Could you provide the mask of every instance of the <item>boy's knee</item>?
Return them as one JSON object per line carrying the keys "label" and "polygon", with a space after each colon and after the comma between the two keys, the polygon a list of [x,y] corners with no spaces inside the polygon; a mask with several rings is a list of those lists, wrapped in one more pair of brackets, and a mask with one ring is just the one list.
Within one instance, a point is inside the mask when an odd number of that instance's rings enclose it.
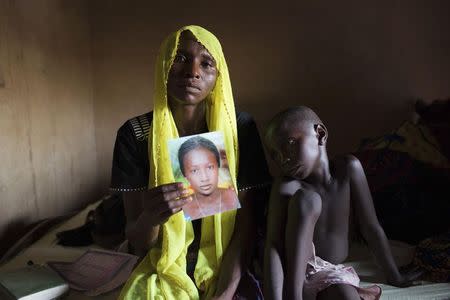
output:
{"label": "boy's knee", "polygon": [[306,217],[310,216],[317,217],[320,215],[322,206],[321,196],[316,192],[303,189],[299,189],[292,197],[290,200],[289,207],[290,212],[298,214],[302,217]]}

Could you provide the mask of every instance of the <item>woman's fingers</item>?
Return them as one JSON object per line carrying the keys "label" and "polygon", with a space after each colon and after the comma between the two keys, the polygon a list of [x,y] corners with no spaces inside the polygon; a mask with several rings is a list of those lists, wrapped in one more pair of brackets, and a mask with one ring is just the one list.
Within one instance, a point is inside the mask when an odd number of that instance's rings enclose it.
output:
{"label": "woman's fingers", "polygon": [[146,195],[143,205],[145,210],[152,211],[158,208],[162,203],[170,201],[180,197],[183,193],[184,188],[182,183],[172,183],[163,185],[150,189]]}
{"label": "woman's fingers", "polygon": [[165,201],[161,203],[160,204],[156,209],[159,213],[163,213],[168,212],[171,214],[177,213],[185,204],[191,201],[192,201],[192,196],[188,196],[186,197],[182,197],[174,199],[176,200]]}
{"label": "woman's fingers", "polygon": [[157,187],[150,189],[148,195],[149,198],[153,198],[159,195],[176,191],[184,189],[183,188],[183,184],[179,182],[174,182],[176,183],[172,183],[161,185]]}
{"label": "woman's fingers", "polygon": [[192,201],[192,196],[185,196],[180,198],[176,200],[174,200],[169,202],[168,205],[169,210],[172,209],[172,210],[175,209],[183,207],[184,205]]}
{"label": "woman's fingers", "polygon": [[160,215],[161,217],[161,224],[165,222],[168,218],[177,213],[181,211],[183,206],[188,203],[192,201],[192,196],[188,196],[178,199],[180,200],[176,200],[168,202],[168,205],[165,210],[164,209]]}
{"label": "woman's fingers", "polygon": [[160,225],[161,224],[165,223],[172,215],[179,212],[180,210],[181,212],[181,208],[180,208],[176,211],[167,211],[161,214],[160,216],[161,220],[161,221]]}
{"label": "woman's fingers", "polygon": [[191,190],[182,188],[174,191],[164,192],[163,195],[163,199],[164,201],[168,202],[182,198],[188,197],[190,195],[190,191]]}
{"label": "woman's fingers", "polygon": [[174,214],[179,212],[186,203],[192,201],[193,190],[188,188],[184,188],[182,183],[169,183],[171,184],[162,185],[157,187],[150,190],[144,202],[144,209],[148,211],[153,216],[156,223],[161,224],[165,222],[168,218]]}

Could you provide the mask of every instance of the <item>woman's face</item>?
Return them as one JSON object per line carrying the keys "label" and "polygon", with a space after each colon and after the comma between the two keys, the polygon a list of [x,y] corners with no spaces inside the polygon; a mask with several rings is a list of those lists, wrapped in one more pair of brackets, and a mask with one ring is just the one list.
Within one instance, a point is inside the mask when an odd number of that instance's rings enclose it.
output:
{"label": "woman's face", "polygon": [[214,87],[218,73],[215,60],[205,47],[198,42],[190,31],[185,31],[180,36],[178,48],[174,61],[168,76],[167,91],[170,100],[183,105],[195,105],[201,102],[207,97]]}
{"label": "woman's face", "polygon": [[217,189],[218,181],[218,164],[215,155],[209,150],[201,147],[192,150],[186,154],[183,159],[184,172],[185,177],[190,183],[195,192],[205,196],[209,196]]}

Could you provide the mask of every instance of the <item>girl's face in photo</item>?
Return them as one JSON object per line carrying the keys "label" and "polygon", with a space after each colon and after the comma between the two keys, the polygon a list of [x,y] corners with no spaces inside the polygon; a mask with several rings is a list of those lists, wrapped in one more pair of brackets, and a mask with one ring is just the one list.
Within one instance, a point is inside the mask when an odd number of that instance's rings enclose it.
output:
{"label": "girl's face in photo", "polygon": [[218,181],[218,164],[214,153],[204,148],[200,147],[192,150],[185,154],[183,161],[185,176],[190,183],[195,192],[205,196],[209,196],[217,189]]}

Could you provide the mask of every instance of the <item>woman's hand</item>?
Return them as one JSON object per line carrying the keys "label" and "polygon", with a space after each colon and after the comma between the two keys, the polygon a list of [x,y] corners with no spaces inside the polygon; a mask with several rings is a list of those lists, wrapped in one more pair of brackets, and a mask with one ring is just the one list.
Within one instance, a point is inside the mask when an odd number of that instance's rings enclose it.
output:
{"label": "woman's hand", "polygon": [[127,221],[126,232],[126,236],[130,243],[133,253],[140,256],[144,256],[153,245],[157,242],[159,234],[159,225],[163,224],[168,218],[182,209],[182,206],[191,201],[192,190],[183,188],[182,183],[172,183],[153,188],[146,191],[124,193],[124,204]]}
{"label": "woman's hand", "polygon": [[142,199],[142,204],[143,210],[152,226],[157,226],[166,222],[169,217],[179,212],[184,205],[192,201],[193,190],[184,188],[182,183],[177,182],[163,185],[150,189]]}

